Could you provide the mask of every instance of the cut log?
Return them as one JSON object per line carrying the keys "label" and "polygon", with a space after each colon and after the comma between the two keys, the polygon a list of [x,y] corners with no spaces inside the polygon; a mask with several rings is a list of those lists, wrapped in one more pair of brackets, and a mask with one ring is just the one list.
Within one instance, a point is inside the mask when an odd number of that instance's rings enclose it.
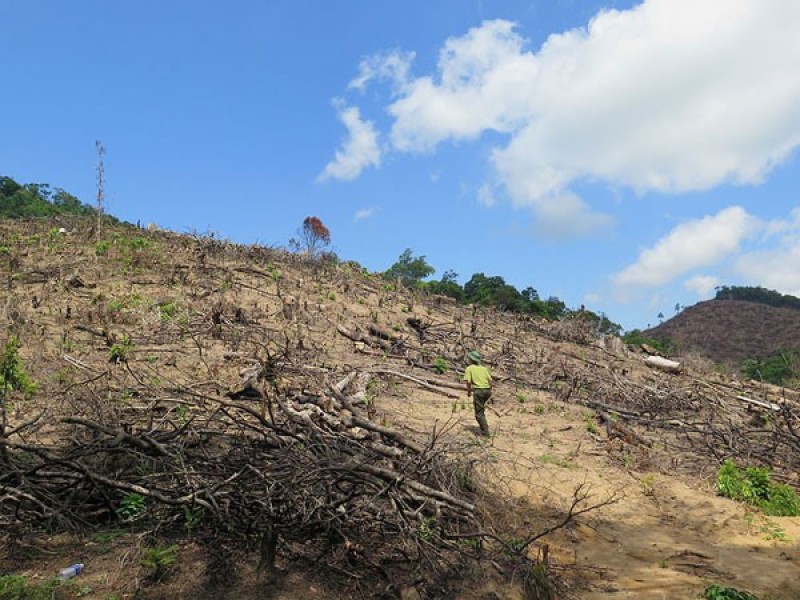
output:
{"label": "cut log", "polygon": [[368,330],[370,334],[381,339],[391,341],[398,341],[400,338],[392,333],[380,328],[372,324],[368,324]]}
{"label": "cut log", "polygon": [[370,338],[356,331],[351,331],[341,325],[337,325],[337,330],[339,333],[355,342],[361,342],[369,346],[382,349],[387,352],[391,351],[391,344],[380,339]]}
{"label": "cut log", "polygon": [[780,405],[755,399],[752,399],[742,395],[738,395],[736,399],[747,403],[753,405],[763,408],[778,412],[781,410]]}
{"label": "cut log", "polygon": [[680,362],[673,361],[659,356],[649,356],[644,360],[647,366],[671,373],[680,373],[682,370],[682,366]]}

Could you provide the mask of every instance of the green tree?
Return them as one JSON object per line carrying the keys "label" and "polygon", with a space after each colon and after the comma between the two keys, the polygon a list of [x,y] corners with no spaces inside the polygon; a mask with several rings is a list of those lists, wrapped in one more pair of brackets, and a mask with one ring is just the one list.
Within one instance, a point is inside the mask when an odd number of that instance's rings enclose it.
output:
{"label": "green tree", "polygon": [[778,385],[785,385],[798,376],[800,369],[800,356],[796,350],[781,350],[776,354],[765,359],[752,358],[744,360],[741,366],[741,372],[744,377],[763,381]]}
{"label": "green tree", "polygon": [[399,257],[397,261],[384,273],[384,278],[392,280],[399,279],[405,285],[411,287],[416,286],[425,278],[435,273],[435,268],[428,264],[424,256],[414,257],[413,252],[409,247]]}
{"label": "green tree", "polygon": [[95,213],[93,208],[80,202],[77,198],[59,188],[52,190],[49,184],[39,184],[33,183],[21,185],[8,176],[0,176],[0,217],[7,218],[17,218],[44,217],[65,214],[84,215],[91,215]]}
{"label": "green tree", "polygon": [[514,312],[526,312],[529,304],[525,297],[513,286],[505,282],[504,278],[500,276],[487,277],[484,273],[476,273],[464,286],[466,301],[484,306],[494,306],[502,310]]}
{"label": "green tree", "polygon": [[776,291],[767,289],[760,287],[736,286],[720,286],[716,288],[715,300],[734,300],[758,303],[778,307],[800,309],[800,299],[794,296],[782,294]]}
{"label": "green tree", "polygon": [[439,281],[432,281],[424,283],[425,289],[430,293],[447,296],[455,299],[460,302],[463,302],[465,297],[463,287],[456,281],[458,274],[452,270],[447,270],[443,275]]}
{"label": "green tree", "polygon": [[26,372],[21,358],[18,351],[21,345],[19,338],[12,334],[7,341],[0,356],[0,457],[7,463],[7,452],[5,441],[8,424],[7,405],[9,399],[13,393],[21,393],[25,398],[35,391],[36,385]]}

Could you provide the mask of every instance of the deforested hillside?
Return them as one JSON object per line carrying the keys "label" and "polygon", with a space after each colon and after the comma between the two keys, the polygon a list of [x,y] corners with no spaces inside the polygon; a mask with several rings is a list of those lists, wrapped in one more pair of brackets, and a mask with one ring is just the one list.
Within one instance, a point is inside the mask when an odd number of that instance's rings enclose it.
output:
{"label": "deforested hillside", "polygon": [[699,303],[685,309],[673,318],[646,332],[646,334],[658,338],[669,338],[677,343],[682,353],[692,352],[707,357],[715,362],[728,364],[738,367],[747,358],[766,358],[781,350],[800,347],[800,310],[771,306],[761,303],[736,300],[720,300],[716,299]]}
{"label": "deforested hillside", "polygon": [[[221,598],[694,598],[713,582],[779,599],[799,596],[798,518],[776,516],[716,495],[715,477],[726,458],[748,467],[769,467],[773,480],[795,490],[800,484],[800,408],[797,395],[784,389],[732,380],[687,364],[677,375],[654,369],[614,338],[597,339],[595,326],[578,316],[556,321],[468,306],[391,283],[350,262],[325,261],[266,247],[237,245],[208,235],[190,235],[63,217],[44,220],[0,221],[3,423],[0,432],[0,523],[2,572],[28,590],[52,584],[56,597]],[[480,438],[461,379],[468,351],[478,349],[494,374],[493,399],[487,414],[492,437]],[[49,579],[71,563],[83,563],[85,572],[66,585]]]}

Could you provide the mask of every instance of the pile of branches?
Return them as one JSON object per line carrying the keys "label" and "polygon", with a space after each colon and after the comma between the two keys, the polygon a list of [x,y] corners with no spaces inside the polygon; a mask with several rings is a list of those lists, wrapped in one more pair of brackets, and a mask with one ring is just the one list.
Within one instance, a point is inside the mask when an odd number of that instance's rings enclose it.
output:
{"label": "pile of branches", "polygon": [[553,367],[552,381],[559,383],[557,390],[563,399],[582,404],[598,410],[610,429],[622,429],[624,424],[636,427],[641,433],[657,430],[667,433],[672,457],[679,455],[696,472],[715,470],[722,461],[730,457],[740,464],[769,466],[777,479],[797,486],[796,473],[800,471],[800,404],[785,395],[772,401],[757,400],[761,395],[757,389],[744,386],[733,386],[710,381],[696,376],[655,373],[646,378],[623,375],[607,366],[584,358],[581,365],[575,361]]}
{"label": "pile of branches", "polygon": [[[137,397],[134,403],[73,402],[73,414],[59,418],[46,412],[6,432],[0,477],[0,532],[19,537],[34,529],[87,531],[121,521],[158,529],[160,534],[190,531],[200,542],[230,554],[259,552],[262,568],[272,570],[277,556],[306,559],[364,592],[412,583],[425,590],[444,589],[469,562],[463,539],[481,536],[480,519],[473,503],[474,484],[462,466],[451,463],[436,432],[423,444],[370,420],[347,398],[348,379],[315,394],[280,395],[263,388],[261,402],[187,388],[171,389],[169,397]],[[231,570],[235,561],[228,560],[218,568]]]}

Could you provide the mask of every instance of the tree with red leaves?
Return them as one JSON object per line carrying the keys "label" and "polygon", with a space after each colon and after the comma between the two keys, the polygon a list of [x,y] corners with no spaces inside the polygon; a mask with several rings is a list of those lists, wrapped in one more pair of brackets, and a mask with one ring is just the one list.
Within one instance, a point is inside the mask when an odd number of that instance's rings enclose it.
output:
{"label": "tree with red leaves", "polygon": [[331,237],[329,229],[325,226],[319,218],[315,216],[309,216],[304,219],[302,227],[298,231],[299,240],[294,238],[290,241],[290,245],[306,253],[311,257],[316,257],[321,251],[323,247],[328,246],[331,242]]}

